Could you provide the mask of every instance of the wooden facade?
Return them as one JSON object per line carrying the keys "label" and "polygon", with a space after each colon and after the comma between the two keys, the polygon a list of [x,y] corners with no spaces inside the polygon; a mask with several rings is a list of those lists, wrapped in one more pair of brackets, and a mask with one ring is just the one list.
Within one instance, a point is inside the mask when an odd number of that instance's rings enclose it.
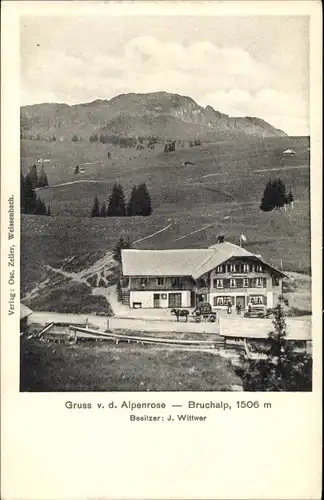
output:
{"label": "wooden facade", "polygon": [[[275,306],[279,297],[282,293],[282,277],[280,272],[265,264],[254,256],[250,258],[246,257],[229,259],[221,265],[211,270],[195,280],[189,276],[133,276],[124,281],[123,291],[126,303],[132,307],[133,302],[139,307],[171,307],[174,302],[174,298],[169,299],[168,295],[178,293],[177,307],[196,307],[197,303],[202,300],[208,301],[213,308],[226,308],[230,301],[234,307],[239,304],[243,310],[247,308],[249,302],[257,304],[262,304],[270,308]],[[137,298],[132,301],[132,295]],[[189,296],[183,292],[190,292]]]}

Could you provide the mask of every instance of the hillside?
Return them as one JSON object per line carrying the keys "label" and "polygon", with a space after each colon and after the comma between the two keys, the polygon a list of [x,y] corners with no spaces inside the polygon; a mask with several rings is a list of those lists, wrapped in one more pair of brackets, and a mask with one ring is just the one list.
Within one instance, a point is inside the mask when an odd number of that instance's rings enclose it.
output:
{"label": "hillside", "polygon": [[[38,157],[51,160],[44,165],[50,186],[39,191],[46,204],[50,203],[52,215],[71,215],[85,217],[89,215],[96,194],[101,202],[106,202],[114,182],[120,182],[123,186],[127,197],[134,184],[146,182],[152,197],[154,209],[163,210],[167,207],[169,213],[173,214],[182,209],[193,211],[199,206],[204,206],[209,211],[216,204],[227,202],[234,203],[259,202],[266,183],[270,177],[279,176],[285,183],[288,189],[292,189],[295,197],[301,200],[309,200],[309,155],[307,151],[309,144],[309,138],[278,137],[260,141],[255,139],[230,141],[203,144],[197,147],[177,148],[175,152],[163,153],[163,145],[158,144],[154,150],[150,150],[145,143],[144,150],[114,147],[110,145],[85,141],[68,143],[21,140],[21,162],[23,173],[27,173],[31,165],[37,162]],[[277,160],[274,153],[278,149],[283,150],[291,146],[296,152],[296,156]],[[84,167],[84,173],[74,174],[76,164]],[[107,155],[107,151],[112,155],[110,159]]]}
{"label": "hillside", "polygon": [[[21,140],[21,169],[25,175],[34,163],[40,168],[43,163],[49,182],[49,187],[38,189],[38,193],[51,208],[52,217],[23,215],[21,221],[21,289],[23,302],[35,310],[50,308],[63,312],[82,307],[90,314],[103,309],[102,296],[94,296],[97,287],[101,285],[100,273],[107,260],[111,262],[111,251],[120,236],[129,237],[136,248],[188,248],[207,247],[215,243],[218,235],[224,234],[227,240],[237,243],[242,231],[247,237],[246,249],[256,253],[261,253],[266,260],[278,267],[283,266],[284,270],[310,273],[309,166],[309,137],[282,137],[260,140],[254,138],[207,143],[194,147],[177,147],[174,152],[163,153],[163,144],[157,144],[154,150],[148,148],[148,143],[144,140],[144,149],[114,147],[109,144],[87,141],[69,142],[34,140]],[[152,197],[154,211],[151,217],[89,218],[95,194],[101,202],[106,201],[115,182],[122,183],[127,199],[132,186],[145,181]],[[259,211],[260,200],[268,178],[278,175],[293,192],[296,202],[293,210],[265,213]],[[275,152],[289,147],[297,151],[295,156],[278,159]],[[78,273],[85,273],[94,262],[96,270],[94,282],[87,281]],[[76,164],[83,166],[84,172],[79,174],[74,173]],[[50,160],[37,163],[40,158]]]}
{"label": "hillside", "polygon": [[279,137],[287,135],[282,131],[277,129],[259,118],[251,117],[231,117],[214,110],[210,105],[205,108],[198,105],[192,98],[164,92],[157,92],[144,94],[128,94],[120,95],[109,100],[97,100],[91,103],[79,104],[70,106],[65,104],[46,103],[21,107],[21,132],[23,138],[40,138],[50,140],[55,136],[57,140],[70,141],[74,133],[80,139],[88,141],[92,134],[124,137],[157,136],[162,139],[169,139],[186,140],[198,137],[204,140],[223,140],[246,136],[259,137]]}

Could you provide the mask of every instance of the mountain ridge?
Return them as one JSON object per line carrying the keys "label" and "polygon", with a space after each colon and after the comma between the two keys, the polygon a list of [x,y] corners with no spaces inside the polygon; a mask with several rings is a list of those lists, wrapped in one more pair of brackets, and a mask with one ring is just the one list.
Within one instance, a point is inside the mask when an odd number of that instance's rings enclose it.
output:
{"label": "mountain ridge", "polygon": [[117,95],[109,100],[99,99],[89,102],[69,105],[65,103],[44,103],[27,105],[20,108],[21,114],[21,131],[22,137],[31,138],[49,138],[54,135],[64,139],[70,139],[73,134],[84,139],[89,139],[90,135],[95,133],[99,135],[103,133],[120,136],[131,136],[135,137],[156,135],[164,139],[188,139],[198,137],[203,140],[213,140],[229,138],[233,138],[238,135],[258,137],[280,137],[288,135],[281,130],[274,127],[261,118],[255,117],[233,117],[215,110],[210,104],[204,107],[199,105],[189,96],[160,91],[148,93],[130,93]]}

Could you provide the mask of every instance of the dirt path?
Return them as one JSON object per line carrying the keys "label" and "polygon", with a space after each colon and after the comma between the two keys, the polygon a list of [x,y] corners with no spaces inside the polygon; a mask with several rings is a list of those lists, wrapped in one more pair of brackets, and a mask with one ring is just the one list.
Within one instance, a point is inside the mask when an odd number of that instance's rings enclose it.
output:
{"label": "dirt path", "polygon": [[69,279],[71,279],[75,281],[80,283],[84,283],[90,286],[86,281],[86,280],[79,277],[78,273],[71,272],[65,271],[61,268],[55,268],[49,265],[45,265],[45,268],[50,270],[55,273],[59,274]]}
{"label": "dirt path", "polygon": [[52,322],[79,323],[79,324],[86,323],[86,320],[104,330],[107,328],[107,320],[109,323],[109,327],[113,330],[128,330],[141,332],[192,333],[204,333],[216,335],[219,333],[219,326],[215,323],[199,323],[191,322],[163,321],[144,319],[136,319],[112,317],[104,317],[88,314],[70,314],[42,311],[34,311],[30,317],[30,323],[34,323],[42,325]]}
{"label": "dirt path", "polygon": [[[250,175],[254,173],[260,173],[265,172],[290,170],[294,169],[309,168],[309,165],[301,165],[297,166],[293,166],[277,167],[273,168],[261,169],[251,170]],[[195,182],[201,180],[211,178],[209,177],[226,176],[231,175],[231,172],[227,171],[223,171],[225,172],[220,172],[209,174],[204,175],[200,177],[191,178],[193,177],[186,179],[191,182],[193,181]]]}
{"label": "dirt path", "polygon": [[165,231],[174,225],[173,221],[172,223],[160,230],[147,236],[133,242],[133,245],[143,241],[147,239],[152,238],[152,237]]}
{"label": "dirt path", "polygon": [[298,166],[293,166],[279,167],[267,169],[263,169],[253,170],[252,173],[258,173],[272,171],[280,171],[297,169],[306,168],[310,169],[309,165],[302,165]]}
{"label": "dirt path", "polygon": [[42,291],[44,289],[49,285],[50,280],[48,278],[43,281],[38,283],[32,290],[28,292],[22,297],[21,298],[22,301],[28,301],[39,296],[39,295]]}
{"label": "dirt path", "polygon": [[53,188],[70,185],[81,183],[111,183],[110,181],[102,180],[94,180],[78,179],[80,180],[70,181],[66,182],[52,185],[51,186],[47,186],[40,188],[35,188],[38,189],[44,189]]}
{"label": "dirt path", "polygon": [[174,240],[172,241],[179,241],[199,232],[204,230],[218,223],[212,223],[199,229],[189,233],[181,237]]}

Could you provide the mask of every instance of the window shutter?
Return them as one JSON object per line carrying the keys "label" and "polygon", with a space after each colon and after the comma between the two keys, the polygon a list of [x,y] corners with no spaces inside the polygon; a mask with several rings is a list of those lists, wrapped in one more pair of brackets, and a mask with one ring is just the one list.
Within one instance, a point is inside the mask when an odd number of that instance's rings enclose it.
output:
{"label": "window shutter", "polygon": [[241,278],[237,278],[236,280],[236,284],[237,288],[243,288],[243,279]]}

